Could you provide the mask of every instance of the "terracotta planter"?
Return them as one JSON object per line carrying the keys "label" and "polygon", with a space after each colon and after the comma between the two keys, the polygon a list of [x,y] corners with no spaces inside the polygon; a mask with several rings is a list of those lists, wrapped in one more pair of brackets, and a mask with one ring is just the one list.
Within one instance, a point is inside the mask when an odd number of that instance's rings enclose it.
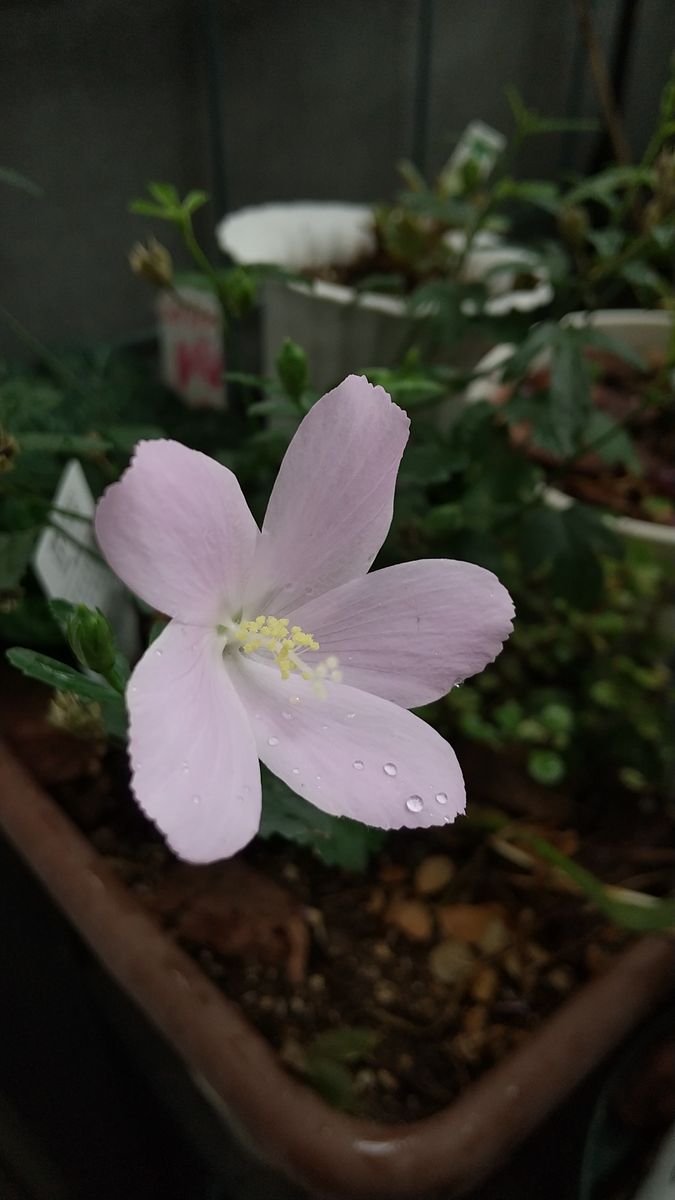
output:
{"label": "terracotta planter", "polygon": [[[263,370],[273,375],[275,360],[283,340],[289,336],[307,351],[312,384],[323,392],[349,374],[371,367],[395,366],[408,348],[415,323],[407,314],[405,301],[392,295],[354,291],[352,287],[318,280],[305,283],[271,283],[266,286],[263,304]],[[297,202],[265,205],[230,214],[219,225],[217,234],[220,245],[238,264],[269,263],[297,272],[351,263],[375,249],[371,208],[355,204]],[[468,282],[489,278],[494,295],[486,307],[495,316],[514,311],[533,311],[550,302],[552,293],[549,281],[541,276],[538,288],[514,290],[515,261],[520,261],[523,270],[537,271],[536,261],[522,248],[510,247],[490,233],[479,234],[467,259],[465,272]],[[452,350],[452,364],[468,370],[491,344],[482,334],[471,334]],[[455,249],[461,249],[463,234],[454,233],[447,236]]]}
{"label": "terracotta planter", "polygon": [[520,1048],[475,1084],[454,1104],[434,1116],[406,1126],[387,1126],[338,1114],[283,1070],[274,1053],[247,1021],[117,881],[102,859],[8,750],[0,742],[0,826],[109,972],[170,1042],[223,1118],[267,1163],[306,1187],[318,1198],[410,1197],[443,1196],[443,1200],[462,1195],[488,1175],[639,1020],[656,1007],[675,983],[673,944],[666,938],[647,938],[632,946],[607,973],[586,986]]}

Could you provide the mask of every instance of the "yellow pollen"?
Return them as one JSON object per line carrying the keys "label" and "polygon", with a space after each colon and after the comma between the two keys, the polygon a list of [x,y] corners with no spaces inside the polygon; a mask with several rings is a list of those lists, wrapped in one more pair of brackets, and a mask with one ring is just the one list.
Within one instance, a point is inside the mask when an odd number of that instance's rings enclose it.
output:
{"label": "yellow pollen", "polygon": [[295,671],[305,680],[332,678],[337,682],[340,674],[337,670],[338,663],[336,657],[331,655],[325,664],[319,664],[314,670],[302,662],[299,656],[303,651],[317,651],[321,648],[313,635],[304,631],[300,626],[295,625],[289,631],[289,620],[262,615],[243,622],[236,628],[236,638],[243,643],[242,649],[245,654],[251,654],[261,650],[269,652],[280,670],[283,681],[289,679]]}

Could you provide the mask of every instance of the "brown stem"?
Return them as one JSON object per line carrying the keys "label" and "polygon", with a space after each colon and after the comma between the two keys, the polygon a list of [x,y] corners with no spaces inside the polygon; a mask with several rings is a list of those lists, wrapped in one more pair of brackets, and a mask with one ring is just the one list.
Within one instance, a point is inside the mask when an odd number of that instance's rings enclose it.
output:
{"label": "brown stem", "polygon": [[623,127],[621,117],[608,73],[603,51],[591,16],[589,0],[574,0],[581,36],[587,52],[595,91],[607,128],[617,162],[623,165],[630,165],[632,155]]}

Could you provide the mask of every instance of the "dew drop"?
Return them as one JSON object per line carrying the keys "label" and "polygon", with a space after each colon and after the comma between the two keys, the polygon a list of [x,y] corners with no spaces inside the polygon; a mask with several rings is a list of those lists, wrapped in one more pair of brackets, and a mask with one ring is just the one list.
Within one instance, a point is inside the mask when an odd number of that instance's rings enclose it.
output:
{"label": "dew drop", "polygon": [[323,724],[322,727],[321,726],[323,732],[327,732],[329,728],[329,727],[327,724]]}
{"label": "dew drop", "polygon": [[279,738],[275,736],[272,736],[267,739],[269,746],[275,746],[279,744]]}
{"label": "dew drop", "polygon": [[390,777],[395,777],[397,774],[397,768],[395,764],[391,762],[386,762],[383,767],[383,770],[386,775]]}
{"label": "dew drop", "polygon": [[364,762],[361,760],[354,760],[352,764],[353,768],[357,770],[363,770],[364,766]]}
{"label": "dew drop", "polygon": [[155,655],[158,657],[162,657],[163,651],[160,649],[156,649],[155,651]]}
{"label": "dew drop", "polygon": [[282,711],[282,715],[283,719],[289,721],[293,719],[293,715],[291,712],[287,711]]}
{"label": "dew drop", "polygon": [[295,767],[293,768],[292,769],[292,774],[297,776],[300,772],[299,768]]}
{"label": "dew drop", "polygon": [[438,792],[435,796],[436,802],[440,805],[445,805],[448,800],[448,795],[444,792]]}
{"label": "dew drop", "polygon": [[301,699],[300,695],[297,695],[290,697],[290,703],[292,704],[296,704],[300,703]]}
{"label": "dew drop", "polygon": [[134,695],[137,691],[137,685],[132,685],[130,688],[130,692]]}
{"label": "dew drop", "polygon": [[187,761],[183,761],[181,765],[181,768],[182,772],[186,774],[189,773],[189,765]]}
{"label": "dew drop", "polygon": [[318,783],[321,779],[321,777],[318,773],[315,777],[315,778]]}
{"label": "dew drop", "polygon": [[201,796],[197,794],[193,794],[191,798],[192,803],[195,805],[199,805],[201,801]]}
{"label": "dew drop", "polygon": [[354,712],[349,712],[345,715],[348,720],[352,720],[356,717],[356,713]]}
{"label": "dew drop", "polygon": [[418,795],[411,795],[405,802],[407,808],[410,812],[417,813],[421,812],[424,806],[422,798]]}

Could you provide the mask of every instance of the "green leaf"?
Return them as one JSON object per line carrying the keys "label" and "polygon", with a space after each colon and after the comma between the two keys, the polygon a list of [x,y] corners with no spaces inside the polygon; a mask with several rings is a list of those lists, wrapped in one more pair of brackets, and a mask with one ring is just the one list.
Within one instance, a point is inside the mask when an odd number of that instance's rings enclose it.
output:
{"label": "green leaf", "polygon": [[583,181],[569,192],[565,197],[565,204],[572,205],[589,200],[595,200],[606,205],[614,199],[616,193],[622,193],[625,189],[643,185],[652,187],[654,180],[654,171],[650,168],[639,166],[613,166]]}
{"label": "green leaf", "polygon": [[551,181],[519,180],[508,178],[504,178],[495,185],[494,194],[495,199],[509,199],[520,200],[534,205],[553,215],[557,214],[561,205],[561,198],[559,186]]}
{"label": "green leaf", "polygon": [[173,207],[180,204],[179,194],[175,186],[171,184],[155,182],[150,182],[147,186],[149,192],[154,199],[164,207]]}
{"label": "green leaf", "polygon": [[350,1071],[343,1065],[334,1061],[317,1057],[307,1064],[306,1077],[315,1090],[333,1107],[344,1112],[352,1112],[355,1107],[356,1097],[353,1078]]}
{"label": "green leaf", "polygon": [[128,211],[133,214],[164,219],[175,219],[174,214],[169,215],[164,207],[141,198],[129,202]]}
{"label": "green leaf", "polygon": [[591,384],[589,363],[585,355],[582,331],[571,328],[560,329],[554,340],[550,373],[550,385],[551,425],[562,457],[569,457],[576,451],[579,436],[591,410]]}
{"label": "green leaf", "polygon": [[327,865],[335,865],[351,871],[364,871],[370,857],[382,844],[385,833],[349,819],[333,817],[316,808],[291,791],[285,784],[270,772],[263,768],[263,809],[259,834],[265,838],[278,834],[300,845],[311,847]]}
{"label": "green leaf", "polygon": [[329,1030],[317,1034],[306,1049],[308,1055],[345,1063],[357,1061],[373,1051],[379,1039],[379,1035],[377,1031],[368,1028],[348,1026]]}
{"label": "green leaf", "polygon": [[191,215],[206,204],[208,203],[209,197],[207,192],[199,190],[193,190],[188,193],[182,202],[182,207],[187,213]]}
{"label": "green leaf", "polygon": [[636,473],[640,471],[640,463],[633,440],[625,428],[600,409],[592,409],[582,437],[584,450],[590,450],[608,465],[623,464]]}
{"label": "green leaf", "polygon": [[632,286],[638,289],[643,289],[658,296],[668,294],[670,286],[669,282],[652,267],[643,261],[635,259],[623,264],[620,268],[620,274]]}
{"label": "green leaf", "polygon": [[527,760],[528,771],[533,779],[546,786],[554,786],[564,778],[565,772],[565,762],[554,750],[538,749],[530,753]]}
{"label": "green leaf", "polygon": [[94,701],[100,705],[105,726],[111,736],[124,740],[127,732],[127,716],[123,698],[104,683],[92,679],[55,659],[27,648],[14,647],[6,651],[9,662],[25,675],[60,691],[71,692],[85,700]]}

